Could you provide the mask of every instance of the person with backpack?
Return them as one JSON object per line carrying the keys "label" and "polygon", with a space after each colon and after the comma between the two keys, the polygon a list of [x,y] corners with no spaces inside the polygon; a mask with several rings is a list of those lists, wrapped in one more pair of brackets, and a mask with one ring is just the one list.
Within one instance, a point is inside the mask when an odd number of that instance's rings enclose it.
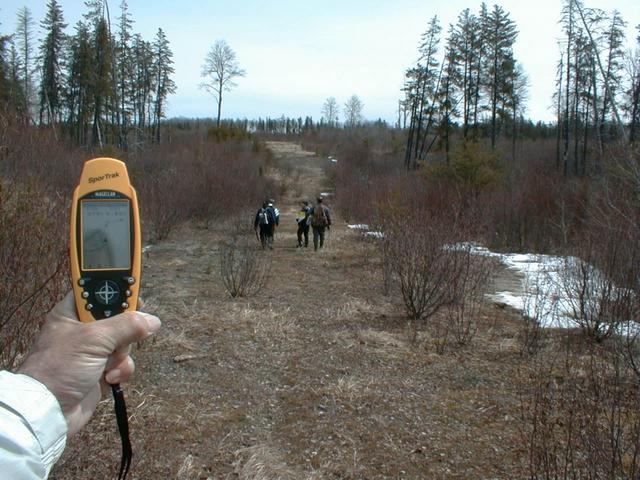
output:
{"label": "person with backpack", "polygon": [[297,233],[297,237],[298,243],[297,248],[301,248],[303,246],[302,239],[304,235],[304,248],[308,247],[310,215],[311,215],[312,208],[306,200],[302,202],[302,208],[299,212],[296,221],[298,225]]}
{"label": "person with backpack", "polygon": [[331,223],[330,210],[322,204],[323,198],[318,196],[316,205],[312,208],[310,213],[311,225],[313,232],[314,252],[324,247],[325,230],[330,229]]}
{"label": "person with backpack", "polygon": [[274,199],[270,199],[268,200],[267,201],[267,206],[271,211],[275,226],[278,226],[279,224],[280,213],[278,208],[276,207]]}
{"label": "person with backpack", "polygon": [[266,248],[273,249],[273,240],[276,221],[275,216],[272,209],[268,207],[268,202],[265,201],[256,214],[254,221],[254,229],[257,235],[259,228],[259,237],[262,248]]}

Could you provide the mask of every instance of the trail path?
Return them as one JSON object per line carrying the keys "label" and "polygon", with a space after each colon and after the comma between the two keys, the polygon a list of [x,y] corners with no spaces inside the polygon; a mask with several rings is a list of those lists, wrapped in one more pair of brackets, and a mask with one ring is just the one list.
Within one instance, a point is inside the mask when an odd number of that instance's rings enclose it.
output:
{"label": "trail path", "polygon": [[[465,350],[436,354],[434,338],[417,347],[409,344],[400,309],[381,294],[381,275],[374,242],[347,228],[336,211],[328,247],[323,252],[296,248],[295,217],[301,199],[313,199],[319,192],[329,190],[322,170],[325,160],[286,142],[270,142],[276,165],[272,173],[283,189],[277,198],[282,217],[273,252],[265,252],[273,258],[271,281],[261,293],[247,299],[229,299],[218,277],[218,245],[234,226],[233,221],[207,230],[189,224],[145,253],[143,287],[147,310],[158,314],[163,320],[162,332],[133,350],[137,365],[136,379],[126,387],[135,456],[130,479],[228,479],[519,478],[524,470],[516,423],[518,401],[515,391],[518,363],[514,322],[506,312],[488,304],[475,344]],[[90,425],[72,440],[50,479],[110,479],[119,463],[119,444],[110,400],[103,401]],[[255,212],[247,212],[247,224]]]}

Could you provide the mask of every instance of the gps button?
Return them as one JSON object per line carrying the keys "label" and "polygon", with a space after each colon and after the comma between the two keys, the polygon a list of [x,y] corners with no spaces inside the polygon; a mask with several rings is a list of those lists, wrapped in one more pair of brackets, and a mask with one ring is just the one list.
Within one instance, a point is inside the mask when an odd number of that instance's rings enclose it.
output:
{"label": "gps button", "polygon": [[115,282],[108,280],[103,280],[98,286],[94,294],[95,297],[98,302],[104,305],[111,305],[115,303],[119,300],[120,294],[120,290],[118,286]]}

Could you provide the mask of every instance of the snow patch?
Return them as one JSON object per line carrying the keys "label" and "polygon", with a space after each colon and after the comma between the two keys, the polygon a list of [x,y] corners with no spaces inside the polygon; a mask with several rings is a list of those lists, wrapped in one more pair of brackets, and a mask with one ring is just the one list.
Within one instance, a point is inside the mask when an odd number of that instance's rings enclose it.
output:
{"label": "snow patch", "polygon": [[[521,275],[523,279],[520,288],[516,291],[500,291],[488,296],[492,299],[521,311],[527,316],[538,320],[544,328],[573,328],[577,327],[576,306],[581,304],[575,288],[568,287],[566,279],[567,269],[588,269],[593,283],[589,288],[592,300],[585,302],[586,308],[593,311],[598,308],[597,301],[601,289],[611,284],[604,280],[604,274],[591,265],[587,264],[577,257],[565,257],[525,253],[495,253],[478,244],[459,244],[449,248],[468,249],[475,254],[497,258],[509,269]],[[634,318],[618,326],[618,332],[626,334],[640,331],[640,326]],[[629,291],[614,287],[614,295],[630,295]]]}

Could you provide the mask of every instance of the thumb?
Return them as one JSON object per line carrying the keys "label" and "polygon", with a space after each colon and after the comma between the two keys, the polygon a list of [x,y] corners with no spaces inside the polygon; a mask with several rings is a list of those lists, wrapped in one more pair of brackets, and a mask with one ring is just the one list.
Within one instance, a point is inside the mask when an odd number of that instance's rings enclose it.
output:
{"label": "thumb", "polygon": [[123,348],[135,342],[141,341],[157,331],[160,327],[161,323],[158,317],[146,313],[135,311],[137,312],[127,312],[92,324],[96,329],[97,334],[104,339],[104,344],[109,350],[109,354],[118,349]]}

